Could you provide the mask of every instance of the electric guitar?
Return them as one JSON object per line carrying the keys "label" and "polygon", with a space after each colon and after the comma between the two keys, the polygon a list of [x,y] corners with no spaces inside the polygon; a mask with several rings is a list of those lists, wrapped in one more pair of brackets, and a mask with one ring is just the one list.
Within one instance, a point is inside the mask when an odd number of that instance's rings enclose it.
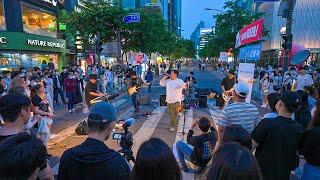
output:
{"label": "electric guitar", "polygon": [[139,91],[141,87],[137,87],[137,85],[133,86],[132,86],[128,88],[128,93],[130,96],[135,93]]}
{"label": "electric guitar", "polygon": [[232,87],[231,89],[222,93],[222,98],[223,98],[225,102],[227,102],[231,99],[232,95],[232,91],[234,90]]}

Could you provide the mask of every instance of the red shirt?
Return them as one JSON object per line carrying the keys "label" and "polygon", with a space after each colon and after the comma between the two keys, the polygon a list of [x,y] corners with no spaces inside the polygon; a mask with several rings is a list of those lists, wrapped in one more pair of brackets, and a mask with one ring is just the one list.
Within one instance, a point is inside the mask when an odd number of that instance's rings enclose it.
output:
{"label": "red shirt", "polygon": [[64,85],[66,92],[72,93],[76,93],[77,81],[74,79],[66,78],[64,81]]}

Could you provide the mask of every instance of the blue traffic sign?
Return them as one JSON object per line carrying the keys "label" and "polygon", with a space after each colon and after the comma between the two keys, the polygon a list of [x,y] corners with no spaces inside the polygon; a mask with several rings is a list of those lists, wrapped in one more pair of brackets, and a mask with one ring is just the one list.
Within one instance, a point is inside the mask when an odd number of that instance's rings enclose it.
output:
{"label": "blue traffic sign", "polygon": [[126,23],[135,23],[140,22],[140,14],[138,13],[130,13],[132,14],[128,14],[128,15],[123,17],[123,21]]}

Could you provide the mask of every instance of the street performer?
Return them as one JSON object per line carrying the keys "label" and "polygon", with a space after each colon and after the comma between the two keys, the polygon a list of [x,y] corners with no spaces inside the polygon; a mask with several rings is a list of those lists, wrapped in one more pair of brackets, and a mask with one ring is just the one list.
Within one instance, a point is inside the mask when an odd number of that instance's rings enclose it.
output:
{"label": "street performer", "polygon": [[105,94],[100,93],[98,90],[97,79],[97,75],[95,74],[90,74],[88,83],[86,84],[85,91],[85,100],[88,107],[90,110],[91,105],[90,101],[98,97],[100,97],[104,95]]}
{"label": "street performer", "polygon": [[235,75],[235,74],[234,70],[229,70],[228,76],[223,79],[221,83],[221,87],[223,91],[223,95],[225,102],[226,103],[227,103],[229,99],[230,99],[232,95],[233,87],[237,82]]}
{"label": "street performer", "polygon": [[143,84],[142,79],[137,76],[136,72],[132,71],[134,72],[131,75],[130,81],[130,85],[128,89],[128,93],[131,97],[133,105],[135,109],[135,112],[138,112],[139,110],[140,101],[139,92],[142,85]]}
{"label": "street performer", "polygon": [[178,78],[179,72],[178,70],[172,70],[170,74],[170,78],[168,80],[168,75],[164,75],[164,76],[160,81],[160,85],[166,87],[166,99],[169,116],[170,122],[170,132],[174,132],[176,127],[178,126],[177,117],[178,111],[178,107],[180,106],[183,99],[183,95],[182,92],[185,87],[186,87],[186,83],[182,80]]}

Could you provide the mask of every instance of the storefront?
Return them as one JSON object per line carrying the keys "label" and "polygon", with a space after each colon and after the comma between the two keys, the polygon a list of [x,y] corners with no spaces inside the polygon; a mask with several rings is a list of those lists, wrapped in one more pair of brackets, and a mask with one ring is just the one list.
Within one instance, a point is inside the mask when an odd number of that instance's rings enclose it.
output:
{"label": "storefront", "polygon": [[0,71],[6,69],[13,70],[11,69],[22,67],[22,66],[30,69],[35,66],[40,66],[44,59],[47,63],[51,61],[55,64],[55,67],[60,69],[62,67],[65,60],[66,52],[66,44],[65,40],[37,35],[25,33],[15,32],[0,32]]}

